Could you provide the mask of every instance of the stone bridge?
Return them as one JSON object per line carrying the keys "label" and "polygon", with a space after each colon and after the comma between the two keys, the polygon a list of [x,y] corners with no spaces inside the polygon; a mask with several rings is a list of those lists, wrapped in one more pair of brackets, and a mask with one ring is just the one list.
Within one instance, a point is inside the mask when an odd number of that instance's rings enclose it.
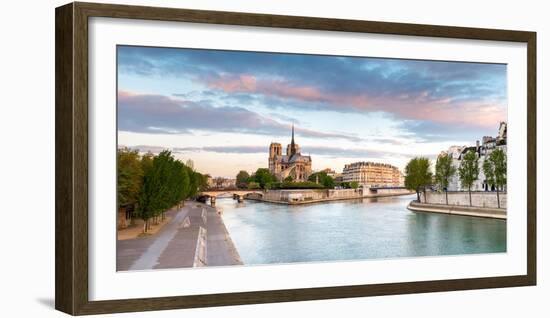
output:
{"label": "stone bridge", "polygon": [[217,190],[203,191],[199,193],[199,197],[202,197],[206,199],[209,198],[212,206],[215,206],[216,198],[220,196],[227,195],[232,195],[234,200],[235,198],[239,202],[243,202],[245,196],[249,194],[258,194],[263,197],[263,192],[260,190],[241,190],[235,189],[237,190]]}

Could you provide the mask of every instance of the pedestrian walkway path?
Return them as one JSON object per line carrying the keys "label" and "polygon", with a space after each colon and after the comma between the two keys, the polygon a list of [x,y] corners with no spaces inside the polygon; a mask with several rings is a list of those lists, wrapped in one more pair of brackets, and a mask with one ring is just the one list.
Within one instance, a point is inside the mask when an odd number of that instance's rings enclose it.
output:
{"label": "pedestrian walkway path", "polygon": [[117,270],[139,270],[177,268],[203,266],[222,266],[243,264],[231,239],[220,214],[213,208],[205,204],[190,201],[185,203],[184,207],[173,214],[172,219],[160,232],[155,235],[147,237],[121,241],[117,241]]}
{"label": "pedestrian walkway path", "polygon": [[141,270],[154,268],[157,264],[160,255],[177,234],[179,230],[179,224],[183,222],[189,211],[189,207],[184,207],[177,212],[177,213],[170,223],[166,225],[164,230],[156,236],[154,241],[147,249],[133,264],[128,270]]}

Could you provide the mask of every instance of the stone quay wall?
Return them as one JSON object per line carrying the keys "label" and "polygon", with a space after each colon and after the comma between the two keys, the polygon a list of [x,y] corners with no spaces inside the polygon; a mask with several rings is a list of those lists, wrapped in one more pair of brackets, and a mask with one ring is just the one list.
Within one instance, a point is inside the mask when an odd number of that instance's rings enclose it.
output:
{"label": "stone quay wall", "polygon": [[246,197],[252,199],[260,199],[266,201],[290,203],[301,203],[321,201],[360,198],[362,197],[362,190],[358,189],[310,189],[288,190],[282,189],[284,190],[270,190],[266,192],[261,196],[252,194]]}
{"label": "stone quay wall", "polygon": [[399,188],[401,189],[379,189],[375,191],[369,190],[371,189],[366,189],[365,194],[364,192],[364,197],[377,197],[392,196],[396,196],[412,194],[413,192],[409,190]]}
{"label": "stone quay wall", "polygon": [[[497,192],[472,192],[471,194],[472,202],[472,206],[476,207],[491,208],[498,208],[497,199]],[[446,204],[446,198],[444,192],[427,191],[426,193],[420,193],[420,202],[430,204]],[[465,206],[470,206],[469,192],[456,192],[448,192],[448,205]],[[507,195],[504,191],[499,193],[500,201],[500,208],[506,209],[507,205]]]}

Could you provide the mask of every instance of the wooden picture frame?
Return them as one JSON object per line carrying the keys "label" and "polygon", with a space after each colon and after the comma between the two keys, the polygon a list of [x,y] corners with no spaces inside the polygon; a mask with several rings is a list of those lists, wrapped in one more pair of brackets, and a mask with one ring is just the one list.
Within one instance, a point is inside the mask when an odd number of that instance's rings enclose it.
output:
{"label": "wooden picture frame", "polygon": [[[76,315],[234,305],[371,296],[536,285],[536,33],[532,32],[365,21],[245,13],[194,10],[75,2],[56,9],[56,82],[55,86],[56,104],[56,163],[55,276],[55,306],[57,310]],[[107,17],[121,19],[135,19],[173,21],[245,26],[369,33],[462,39],[472,39],[527,43],[527,154],[527,256],[527,275],[492,277],[397,283],[297,289],[165,297],[141,299],[119,299],[100,301],[90,301],[88,295],[89,278],[88,269],[88,62],[88,20],[92,17]]]}

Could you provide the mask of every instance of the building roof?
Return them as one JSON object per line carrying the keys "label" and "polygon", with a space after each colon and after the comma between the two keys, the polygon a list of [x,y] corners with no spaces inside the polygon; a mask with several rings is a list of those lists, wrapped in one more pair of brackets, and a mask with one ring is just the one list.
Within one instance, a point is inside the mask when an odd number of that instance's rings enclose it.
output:
{"label": "building roof", "polygon": [[288,160],[289,163],[304,162],[309,162],[311,161],[311,157],[309,156],[303,156],[299,153],[297,153],[293,155]]}

